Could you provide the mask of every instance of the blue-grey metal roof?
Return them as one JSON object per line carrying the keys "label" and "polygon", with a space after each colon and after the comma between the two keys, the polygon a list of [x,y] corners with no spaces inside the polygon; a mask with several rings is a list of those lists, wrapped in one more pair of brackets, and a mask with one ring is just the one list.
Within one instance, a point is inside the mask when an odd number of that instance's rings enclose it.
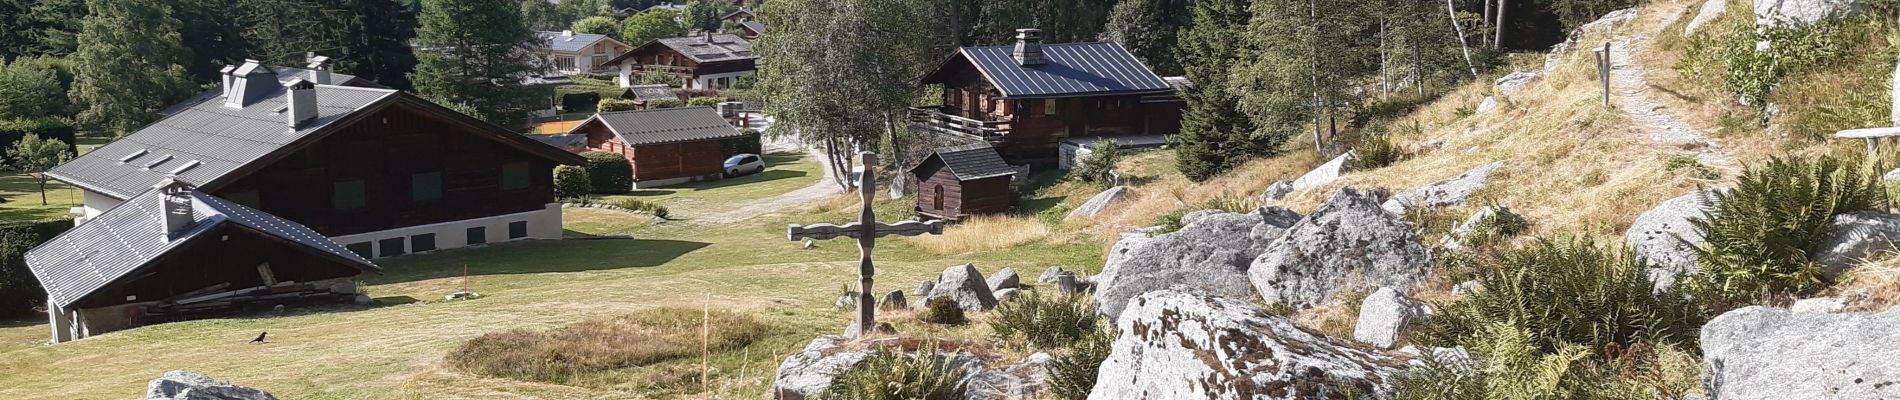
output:
{"label": "blue-grey metal roof", "polygon": [[242,108],[226,107],[220,96],[208,101],[201,101],[124,137],[93,150],[49,171],[48,176],[88,190],[121,199],[129,198],[168,178],[196,186],[205,185],[358,112],[398,95],[396,90],[324,85],[315,88],[319,116],[293,130],[287,124],[286,90],[280,86],[263,99]]}
{"label": "blue-grey metal roof", "polygon": [[751,43],[743,38],[733,34],[719,33],[705,34],[701,33],[680,37],[657,39],[658,42],[699,63],[746,60],[755,58]]}
{"label": "blue-grey metal roof", "polygon": [[65,307],[143,268],[162,255],[225,224],[237,224],[327,254],[367,271],[381,271],[378,266],[303,225],[198,191],[191,191],[194,223],[175,236],[166,234],[163,208],[164,196],[157,188],[148,190],[27,252],[24,261],[57,306]]}
{"label": "blue-grey metal roof", "polygon": [[739,23],[741,25],[755,33],[763,34],[766,28],[765,24],[757,20],[749,20]]}
{"label": "blue-grey metal roof", "polygon": [[1041,44],[1047,63],[1027,66],[1020,65],[1013,56],[1014,45],[978,47],[964,47],[960,52],[1007,98],[1057,97],[1087,95],[1152,93],[1171,91],[1172,87],[1120,45],[1115,43]]}
{"label": "blue-grey metal roof", "polygon": [[599,113],[577,125],[568,133],[581,133],[583,128],[596,123],[603,124],[627,146],[634,146],[701,141],[738,137],[744,135],[715,109],[711,107],[687,107]]}
{"label": "blue-grey metal roof", "polygon": [[[171,115],[208,100],[220,97],[222,93],[222,88],[212,88],[201,92],[186,100],[171,105],[159,111],[160,115]],[[313,71],[304,68],[284,67],[278,67],[273,70],[280,84],[285,84],[297,79],[302,79],[314,82]],[[388,88],[372,81],[351,75],[331,72],[331,82],[336,85],[386,89]]]}
{"label": "blue-grey metal roof", "polygon": [[538,31],[537,36],[548,43],[549,48],[556,51],[569,52],[577,52],[604,39],[612,40],[606,35],[574,32],[570,35],[564,34],[564,32]]}
{"label": "blue-grey metal roof", "polygon": [[632,85],[625,91],[629,98],[644,101],[667,100],[679,101],[679,98],[671,86],[664,84],[651,84],[647,85]]}
{"label": "blue-grey metal roof", "polygon": [[[992,177],[1012,175],[1017,171],[1002,159],[999,153],[989,143],[977,143],[973,144],[951,147],[941,148],[935,151],[933,156],[941,159],[947,168],[961,181],[967,181]],[[913,173],[917,167],[912,167]]]}

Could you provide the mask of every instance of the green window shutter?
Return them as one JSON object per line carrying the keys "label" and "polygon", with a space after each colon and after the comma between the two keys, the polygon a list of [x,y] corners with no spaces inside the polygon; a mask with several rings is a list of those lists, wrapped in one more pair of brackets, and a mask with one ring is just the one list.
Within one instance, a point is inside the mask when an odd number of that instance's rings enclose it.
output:
{"label": "green window shutter", "polygon": [[365,193],[365,184],[362,179],[338,181],[333,184],[333,206],[336,211],[350,211],[364,208],[366,204]]}
{"label": "green window shutter", "polygon": [[411,200],[417,202],[423,202],[437,200],[442,197],[442,174],[439,172],[428,172],[424,173],[411,174]]}
{"label": "green window shutter", "polygon": [[514,162],[505,164],[501,167],[501,188],[504,190],[515,190],[528,188],[530,186],[529,165],[525,162]]}

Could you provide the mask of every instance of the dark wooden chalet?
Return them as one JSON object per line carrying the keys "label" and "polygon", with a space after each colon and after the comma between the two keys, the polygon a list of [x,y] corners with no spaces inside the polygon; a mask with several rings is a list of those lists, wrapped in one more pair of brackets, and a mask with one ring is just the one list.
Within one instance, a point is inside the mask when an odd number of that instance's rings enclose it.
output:
{"label": "dark wooden chalet", "polygon": [[1070,137],[1166,135],[1178,133],[1182,104],[1171,85],[1146,67],[1118,43],[1084,43],[1042,44],[1038,29],[1018,29],[1018,42],[1012,46],[964,47],[921,80],[925,84],[938,84],[944,88],[941,105],[915,108],[912,117],[913,127],[931,132],[983,140],[996,145],[1006,159],[1018,163],[1054,165],[1060,143]]}
{"label": "dark wooden chalet", "polygon": [[741,77],[755,75],[756,65],[750,42],[740,36],[729,34],[705,32],[682,37],[658,39],[639,45],[632,50],[604,62],[619,68],[620,74],[618,81],[622,87],[631,87],[641,74],[654,73],[670,74],[684,79],[684,89],[723,89],[731,87]]}
{"label": "dark wooden chalet", "polygon": [[263,66],[251,62],[228,70],[221,96],[189,107],[47,172],[49,176],[83,189],[85,208],[81,225],[166,179],[177,180],[204,192],[304,225],[366,257],[381,257],[524,238],[558,239],[562,233],[559,203],[553,201],[551,171],[557,164],[580,164],[581,157],[400,91],[319,84],[301,80],[283,84]]}
{"label": "dark wooden chalet", "polygon": [[968,145],[938,149],[909,170],[918,183],[916,212],[925,217],[955,221],[974,215],[1004,212],[1013,206],[1015,195],[1010,183],[1016,171],[1002,159],[996,149],[986,143]]}
{"label": "dark wooden chalet", "polygon": [[569,134],[584,135],[587,139],[586,150],[616,153],[626,158],[633,168],[634,188],[645,188],[716,179],[724,177],[723,162],[729,155],[722,143],[729,140],[742,140],[747,137],[712,107],[689,107],[601,113],[594,115],[571,130]]}

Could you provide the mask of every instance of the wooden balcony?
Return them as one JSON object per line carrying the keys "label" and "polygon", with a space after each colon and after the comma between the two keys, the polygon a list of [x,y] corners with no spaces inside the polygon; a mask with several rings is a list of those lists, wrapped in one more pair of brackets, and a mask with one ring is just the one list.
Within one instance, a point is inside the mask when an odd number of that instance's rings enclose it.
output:
{"label": "wooden balcony", "polygon": [[972,119],[946,112],[939,106],[911,107],[910,118],[911,128],[930,132],[983,140],[995,144],[1000,144],[1006,141],[1011,129],[1009,121]]}
{"label": "wooden balcony", "polygon": [[687,67],[651,64],[650,64],[648,65],[640,65],[637,69],[643,72],[653,72],[666,73],[683,76],[689,76],[693,74],[693,69]]}

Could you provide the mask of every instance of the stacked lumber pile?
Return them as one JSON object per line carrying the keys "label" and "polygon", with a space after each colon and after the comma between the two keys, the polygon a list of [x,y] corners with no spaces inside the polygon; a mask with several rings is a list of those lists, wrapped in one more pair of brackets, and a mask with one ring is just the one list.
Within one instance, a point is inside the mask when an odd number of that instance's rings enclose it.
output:
{"label": "stacked lumber pile", "polygon": [[169,319],[175,320],[248,309],[255,307],[264,308],[275,306],[339,301],[350,298],[354,294],[333,292],[327,287],[294,282],[282,282],[271,285],[261,286],[225,291],[231,284],[223,283],[173,296],[142,308],[144,318]]}

